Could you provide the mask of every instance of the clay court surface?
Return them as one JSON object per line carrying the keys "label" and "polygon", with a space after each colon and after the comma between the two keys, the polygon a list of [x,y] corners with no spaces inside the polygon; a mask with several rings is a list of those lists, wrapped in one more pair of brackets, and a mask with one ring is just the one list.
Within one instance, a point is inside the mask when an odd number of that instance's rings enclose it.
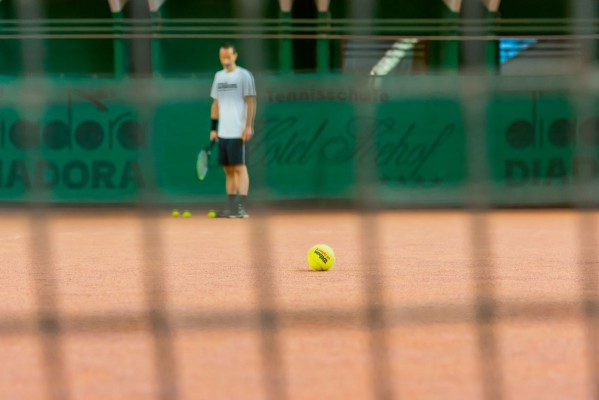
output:
{"label": "clay court surface", "polygon": [[[263,305],[279,311],[274,335],[286,399],[375,399],[373,371],[383,361],[372,358],[371,333],[367,325],[366,284],[381,282],[378,307],[384,307],[389,376],[396,399],[483,399],[481,363],[474,312],[475,290],[472,269],[474,250],[470,214],[459,211],[387,211],[367,218],[356,212],[276,212],[243,220],[208,219],[200,209],[190,219],[172,218],[168,213],[144,220],[136,210],[104,210],[96,212],[89,210],[51,210],[46,224],[19,210],[1,210],[0,239],[0,399],[47,399],[40,341],[36,331],[35,284],[53,286],[32,272],[32,265],[51,265],[56,282],[57,304],[64,329],[60,341],[70,399],[135,400],[157,399],[160,377],[156,369],[154,340],[145,318],[149,298],[145,290],[152,268],[163,267],[165,299],[171,325],[177,390],[180,399],[267,399],[265,380],[269,363],[263,359],[259,311]],[[494,269],[495,294],[501,319],[495,329],[503,399],[593,399],[585,323],[579,302],[581,295],[579,214],[569,211],[496,211],[488,216],[490,250],[483,257]],[[306,265],[306,249],[320,241],[334,247],[338,262],[330,272],[311,272]],[[33,254],[44,242],[44,225],[50,238],[48,254]],[[85,325],[102,317],[109,322]],[[109,323],[116,315],[119,322]]]}

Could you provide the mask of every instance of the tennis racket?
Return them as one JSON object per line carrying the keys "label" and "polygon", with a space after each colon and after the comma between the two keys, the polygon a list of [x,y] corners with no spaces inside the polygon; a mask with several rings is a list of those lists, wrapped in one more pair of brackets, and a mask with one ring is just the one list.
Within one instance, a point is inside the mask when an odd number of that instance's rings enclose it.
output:
{"label": "tennis racket", "polygon": [[209,145],[208,145],[203,149],[199,152],[197,159],[196,167],[197,177],[200,180],[204,180],[208,171],[208,165],[211,152],[213,147],[216,142],[212,140]]}

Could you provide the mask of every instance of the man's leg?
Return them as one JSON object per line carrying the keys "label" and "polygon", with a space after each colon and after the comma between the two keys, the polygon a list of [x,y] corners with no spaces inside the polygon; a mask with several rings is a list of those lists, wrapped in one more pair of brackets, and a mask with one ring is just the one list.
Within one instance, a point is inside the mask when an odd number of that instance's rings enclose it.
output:
{"label": "man's leg", "polygon": [[237,211],[237,195],[239,191],[239,183],[238,176],[236,172],[235,166],[224,166],[224,169],[226,177],[226,192],[228,197],[228,201],[225,213],[231,214],[235,214]]}
{"label": "man's leg", "polygon": [[246,156],[246,143],[241,139],[233,139],[228,143],[230,144],[227,155],[228,157],[228,165],[232,165],[232,172],[235,176],[234,180],[235,184],[235,194],[240,195],[234,209],[235,213],[234,217],[241,218],[247,218],[248,215],[245,209],[246,198],[249,190],[249,178],[246,165],[247,161]]}
{"label": "man's leg", "polygon": [[236,176],[236,179],[238,183],[238,191],[239,195],[243,196],[247,196],[249,191],[249,177],[246,165],[235,165],[234,168],[234,172]]}
{"label": "man's leg", "polygon": [[226,191],[228,195],[234,195],[238,194],[239,190],[239,186],[238,175],[236,172],[236,166],[224,166],[224,169],[226,177]]}
{"label": "man's leg", "polygon": [[236,179],[239,197],[237,207],[237,218],[247,218],[248,216],[246,209],[246,200],[249,189],[249,177],[246,165],[234,165],[234,172]]}

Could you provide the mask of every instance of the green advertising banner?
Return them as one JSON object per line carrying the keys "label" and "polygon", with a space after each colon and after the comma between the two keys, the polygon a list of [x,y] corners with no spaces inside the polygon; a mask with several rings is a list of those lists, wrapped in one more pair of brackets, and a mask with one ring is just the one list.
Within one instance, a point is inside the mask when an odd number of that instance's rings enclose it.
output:
{"label": "green advertising banner", "polygon": [[[322,198],[354,199],[366,192],[389,205],[462,205],[470,199],[468,147],[474,135],[484,135],[486,148],[474,149],[485,153],[483,170],[488,170],[487,201],[497,205],[541,205],[572,204],[581,186],[592,193],[598,174],[599,112],[595,97],[575,102],[565,87],[548,89],[545,84],[503,87],[512,78],[492,78],[479,100],[464,96],[464,80],[450,77],[396,77],[369,79],[344,76],[301,75],[257,77],[258,107],[254,137],[248,148],[252,195],[255,199],[276,200]],[[209,142],[210,78],[182,79],[103,80],[90,78],[77,80],[37,79],[3,81],[0,93],[0,201],[11,202],[43,200],[56,202],[115,203],[149,200],[160,202],[210,202],[223,198],[224,174],[212,156],[208,177],[200,183],[194,174],[197,152]],[[482,124],[472,125],[468,119],[474,110],[483,110]]]}
{"label": "green advertising banner", "polygon": [[145,182],[140,164],[140,153],[147,148],[148,132],[135,107],[125,103],[112,96],[110,90],[100,89],[79,90],[76,85],[58,90],[58,94],[40,87],[38,92],[30,88],[25,92],[17,85],[4,87],[3,103],[8,105],[0,110],[0,199],[5,200],[33,200],[40,198],[51,201],[67,201],[71,202],[90,201],[109,202],[130,199]]}

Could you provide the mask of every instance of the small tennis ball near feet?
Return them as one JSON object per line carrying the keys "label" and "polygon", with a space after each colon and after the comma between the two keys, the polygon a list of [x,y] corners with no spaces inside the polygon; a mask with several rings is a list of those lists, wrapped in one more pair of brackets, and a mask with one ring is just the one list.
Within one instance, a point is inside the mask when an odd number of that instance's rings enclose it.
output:
{"label": "small tennis ball near feet", "polygon": [[190,218],[192,216],[191,212],[187,211],[184,211],[182,215],[185,218]]}
{"label": "small tennis ball near feet", "polygon": [[175,209],[176,210],[173,210],[171,214],[173,218],[174,217],[180,217],[180,215],[181,215],[179,211]]}
{"label": "small tennis ball near feet", "polygon": [[329,246],[325,244],[318,244],[309,249],[307,256],[308,264],[310,268],[316,271],[326,271],[333,267],[335,260],[335,255],[333,249]]}
{"label": "small tennis ball near feet", "polygon": [[215,211],[211,210],[210,212],[209,210],[208,217],[211,218],[216,218],[217,215]]}

